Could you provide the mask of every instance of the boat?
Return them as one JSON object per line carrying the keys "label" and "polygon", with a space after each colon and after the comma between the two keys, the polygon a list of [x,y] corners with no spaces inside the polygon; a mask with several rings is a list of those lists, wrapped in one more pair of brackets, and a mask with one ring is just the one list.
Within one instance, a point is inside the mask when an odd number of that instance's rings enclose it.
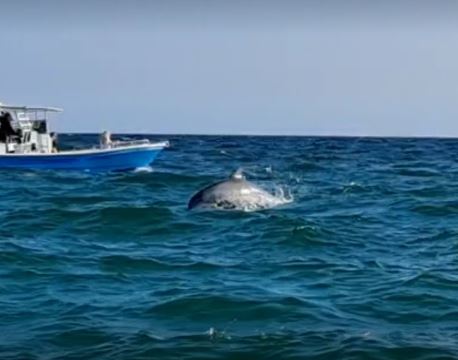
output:
{"label": "boat", "polygon": [[147,139],[123,141],[112,141],[109,133],[105,132],[100,143],[92,148],[64,150],[57,149],[57,137],[55,133],[49,131],[49,125],[48,116],[64,111],[59,108],[39,106],[35,107],[7,105],[0,103],[0,169],[46,169],[69,170],[106,171],[121,171],[149,167],[163,149],[169,146],[169,141],[151,142]]}

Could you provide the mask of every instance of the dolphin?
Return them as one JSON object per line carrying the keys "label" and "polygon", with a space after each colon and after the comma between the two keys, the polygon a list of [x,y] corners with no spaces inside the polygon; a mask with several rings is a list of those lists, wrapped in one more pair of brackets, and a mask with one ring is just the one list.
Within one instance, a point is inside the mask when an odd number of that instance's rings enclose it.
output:
{"label": "dolphin", "polygon": [[285,203],[285,199],[275,196],[246,180],[244,175],[242,169],[237,169],[229,178],[206,187],[198,192],[189,200],[188,207],[189,210],[199,207],[202,208],[210,208],[230,210],[256,210],[268,208]]}

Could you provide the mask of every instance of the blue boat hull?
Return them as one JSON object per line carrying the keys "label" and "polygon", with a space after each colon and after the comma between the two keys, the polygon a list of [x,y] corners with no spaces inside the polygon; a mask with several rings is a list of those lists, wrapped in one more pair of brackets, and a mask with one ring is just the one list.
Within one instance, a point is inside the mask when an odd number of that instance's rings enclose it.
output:
{"label": "blue boat hull", "polygon": [[104,150],[74,151],[51,154],[23,154],[19,155],[13,154],[0,155],[0,168],[35,169],[85,170],[94,171],[112,171],[129,170],[148,166],[152,163],[163,148],[159,146],[143,147],[132,147]]}

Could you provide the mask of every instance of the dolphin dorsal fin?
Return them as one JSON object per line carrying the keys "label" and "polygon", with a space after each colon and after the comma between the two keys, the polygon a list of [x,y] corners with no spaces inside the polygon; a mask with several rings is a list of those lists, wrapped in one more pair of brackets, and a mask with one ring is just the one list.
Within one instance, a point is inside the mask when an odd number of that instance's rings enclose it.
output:
{"label": "dolphin dorsal fin", "polygon": [[245,176],[243,174],[243,170],[242,168],[238,168],[235,172],[231,174],[230,178],[233,180],[244,180],[245,178]]}

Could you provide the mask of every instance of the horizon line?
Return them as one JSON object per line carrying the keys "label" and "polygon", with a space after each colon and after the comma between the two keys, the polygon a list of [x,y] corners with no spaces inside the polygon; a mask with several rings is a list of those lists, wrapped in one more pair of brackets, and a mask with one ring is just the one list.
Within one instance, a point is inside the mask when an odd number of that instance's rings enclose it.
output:
{"label": "horizon line", "polygon": [[[334,134],[246,134],[248,133],[240,134],[210,133],[186,133],[160,132],[156,133],[140,132],[112,132],[112,135],[145,135],[152,136],[150,135],[159,136],[193,136],[195,137],[199,136],[208,137],[216,136],[233,137],[292,137],[315,138],[363,138],[386,139],[435,139],[454,140],[458,140],[458,136],[450,135],[413,135],[409,136],[405,135],[350,135],[346,134],[342,135]],[[96,135],[101,134],[98,132],[60,132],[61,135]]]}

